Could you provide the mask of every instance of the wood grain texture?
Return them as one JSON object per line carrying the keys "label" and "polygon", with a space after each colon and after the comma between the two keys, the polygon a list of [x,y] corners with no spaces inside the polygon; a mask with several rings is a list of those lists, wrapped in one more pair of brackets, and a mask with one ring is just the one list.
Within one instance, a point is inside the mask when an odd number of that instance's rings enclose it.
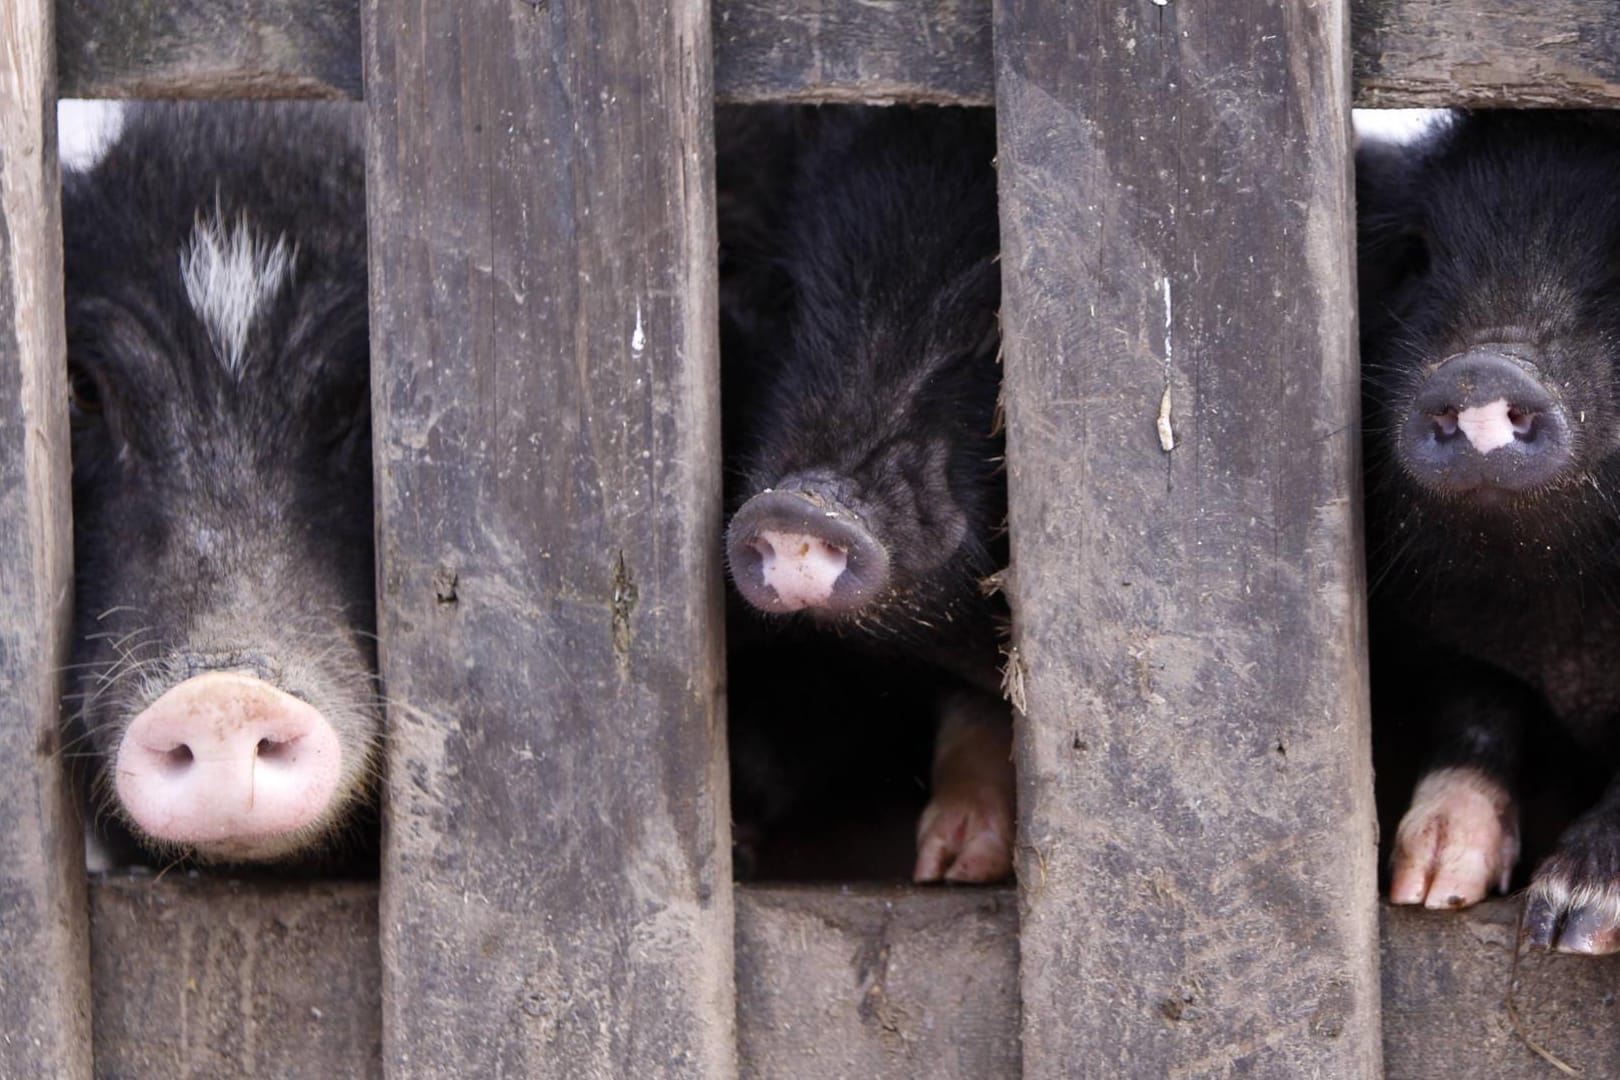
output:
{"label": "wood grain texture", "polygon": [[1620,1076],[1620,1039],[1615,1038],[1620,955],[1600,958],[1540,953],[1515,957],[1520,908],[1516,900],[1495,900],[1460,914],[1385,907],[1383,915],[1382,979],[1384,995],[1385,1075],[1391,1080],[1416,1080],[1442,1075],[1468,1076],[1471,1080],[1522,1080],[1576,1075],[1591,1078]]}
{"label": "wood grain texture", "polygon": [[55,82],[51,0],[18,0],[0,6],[0,369],[0,678],[0,1076],[88,1077],[90,1070],[90,1007],[82,832],[60,756],[60,677],[66,657],[71,594],[71,546],[59,187],[54,114]]}
{"label": "wood grain texture", "polygon": [[[61,0],[59,41],[64,97],[261,97],[360,96],[357,0],[188,0],[184,5],[145,0],[109,5],[96,0]],[[715,89],[722,101],[909,101],[988,105],[994,97],[989,0],[716,0],[714,5]],[[1355,103],[1369,107],[1508,106],[1620,106],[1620,16],[1611,6],[1583,0],[1478,0],[1462,10],[1451,0],[1360,0],[1352,5]]]}
{"label": "wood grain texture", "polygon": [[810,4],[779,0],[718,0],[715,15],[715,77],[717,97],[727,102],[804,101],[898,101],[988,105],[994,99],[989,0],[847,0]]}
{"label": "wood grain texture", "polygon": [[368,883],[316,883],[241,882],[193,875],[160,879],[139,875],[98,879],[91,893],[95,999],[95,1063],[98,1076],[188,1078],[259,1076],[304,1080],[380,1077],[381,1018],[376,885]]}
{"label": "wood grain texture", "polygon": [[367,0],[365,26],[382,671],[390,700],[382,904],[386,1067],[392,1076],[725,1077],[735,1072],[730,843],[724,737],[710,16],[702,0],[431,5]]}
{"label": "wood grain texture", "polygon": [[739,1046],[742,1075],[759,1080],[805,1080],[842,1077],[926,1077],[930,1080],[975,1080],[1019,1075],[1017,929],[1015,896],[1006,889],[924,889],[866,886],[840,888],[761,886],[737,891]]}
{"label": "wood grain texture", "polygon": [[116,0],[59,0],[57,44],[62,69],[61,92],[65,98],[358,98],[361,94],[358,0]]}
{"label": "wood grain texture", "polygon": [[1464,105],[1498,107],[1614,107],[1620,104],[1620,10],[1613,5],[1576,0],[1473,0],[1464,7],[1450,0],[1362,0],[1352,7],[1354,70],[1358,105],[1377,107],[1432,107]]}
{"label": "wood grain texture", "polygon": [[[372,884],[252,885],[190,877],[95,880],[90,894],[95,955],[97,1073],[105,1077],[205,1076],[368,1077],[381,1074],[377,888]],[[1004,889],[783,888],[761,886],[737,889],[738,1032],[744,1076],[815,1080],[838,1077],[917,1076],[937,1080],[1001,1080],[1019,1075],[1016,896]],[[1612,1037],[1619,959],[1513,954],[1518,903],[1501,899],[1460,914],[1383,909],[1384,1073],[1392,1080],[1451,1075],[1490,1080],[1564,1076],[1531,1043],[1592,1078],[1620,1076],[1620,1041]]]}
{"label": "wood grain texture", "polygon": [[1361,569],[1345,8],[1306,0],[1100,7],[1086,1],[999,0],[996,18],[1006,412],[1016,679],[1027,707],[1018,729],[1024,1067],[1028,1076],[1374,1076],[1379,1065],[1375,868]]}

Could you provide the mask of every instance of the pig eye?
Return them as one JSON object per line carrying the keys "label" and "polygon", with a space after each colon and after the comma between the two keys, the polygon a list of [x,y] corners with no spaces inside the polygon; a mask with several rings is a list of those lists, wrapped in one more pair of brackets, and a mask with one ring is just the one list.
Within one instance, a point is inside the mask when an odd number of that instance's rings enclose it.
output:
{"label": "pig eye", "polygon": [[104,407],[100,388],[93,376],[77,365],[70,365],[68,374],[70,397],[70,412],[74,419],[86,419],[101,412]]}
{"label": "pig eye", "polygon": [[998,354],[1000,349],[1000,314],[999,311],[990,314],[983,333],[972,353],[973,358],[979,358]]}
{"label": "pig eye", "polygon": [[1392,285],[1404,285],[1426,277],[1431,265],[1431,254],[1427,238],[1422,232],[1414,230],[1402,234],[1398,240],[1392,263],[1393,268]]}
{"label": "pig eye", "polygon": [[330,398],[322,404],[312,419],[319,443],[327,454],[339,457],[351,456],[359,449],[369,445],[370,423],[370,384],[362,383],[357,386],[333,391]]}
{"label": "pig eye", "polygon": [[331,452],[338,454],[352,453],[365,436],[369,435],[369,413],[360,413],[341,418],[328,429],[326,444]]}

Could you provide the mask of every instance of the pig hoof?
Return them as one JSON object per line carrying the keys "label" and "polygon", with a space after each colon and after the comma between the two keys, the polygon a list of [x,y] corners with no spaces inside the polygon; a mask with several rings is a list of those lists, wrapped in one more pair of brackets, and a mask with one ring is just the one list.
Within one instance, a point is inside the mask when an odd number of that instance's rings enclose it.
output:
{"label": "pig hoof", "polygon": [[1511,793],[1498,781],[1474,768],[1460,767],[1436,770],[1422,778],[1398,827],[1392,863],[1390,899],[1393,904],[1420,904],[1431,909],[1457,909],[1482,901],[1492,887],[1505,892],[1519,852],[1517,813]]}
{"label": "pig hoof", "polygon": [[1620,951],[1620,846],[1611,840],[1567,837],[1560,847],[1537,871],[1527,893],[1521,928],[1521,940],[1530,947],[1577,954],[1604,955]]}
{"label": "pig hoof", "polygon": [[943,792],[935,797],[924,810],[918,826],[918,854],[913,877],[916,882],[946,881],[968,883],[990,883],[1005,879],[1012,871],[1013,809],[1004,792],[995,786],[985,785]]}

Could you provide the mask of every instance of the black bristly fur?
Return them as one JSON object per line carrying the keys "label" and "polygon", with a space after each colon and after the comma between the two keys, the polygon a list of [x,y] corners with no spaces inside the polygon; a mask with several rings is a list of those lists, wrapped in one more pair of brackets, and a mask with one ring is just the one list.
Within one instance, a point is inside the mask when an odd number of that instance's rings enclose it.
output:
{"label": "black bristly fur", "polygon": [[[76,749],[104,771],[133,715],[171,685],[221,665],[248,669],[321,709],[338,733],[346,759],[338,803],[323,830],[340,834],[370,789],[380,731],[375,686],[373,554],[364,177],[358,112],[350,105],[150,105],[131,109],[115,142],[93,168],[64,176],[65,289],[72,402],[73,497],[77,595],[72,660]],[[182,251],[206,218],[232,229],[244,221],[265,245],[282,238],[293,252],[291,277],[251,322],[239,375],[229,373],[188,295],[181,274]],[[115,802],[103,775],[101,798]]]}
{"label": "black bristly fur", "polygon": [[[1614,194],[1620,167],[1620,124],[1603,114],[1468,113],[1451,119],[1416,149],[1369,145],[1357,154],[1362,345],[1369,512],[1377,515],[1373,539],[1385,548],[1369,551],[1379,592],[1424,603],[1471,582],[1490,582],[1492,596],[1512,588],[1515,605],[1542,593],[1553,579],[1563,588],[1610,591],[1620,545],[1620,368],[1620,201]],[[1543,351],[1542,380],[1556,387],[1575,422],[1575,466],[1553,487],[1511,496],[1490,506],[1425,493],[1408,477],[1395,451],[1394,434],[1417,387],[1439,361],[1481,341],[1521,340]]]}
{"label": "black bristly fur", "polygon": [[979,582],[1004,563],[1005,484],[995,414],[1000,374],[997,328],[999,279],[993,119],[986,110],[892,108],[803,109],[793,118],[802,139],[781,206],[780,250],[772,269],[785,284],[784,311],[755,330],[747,349],[732,349],[726,369],[728,412],[745,414],[747,434],[734,440],[731,506],[795,473],[833,474],[849,485],[843,492],[891,555],[891,581],[878,600],[835,628],[845,634],[971,674],[982,686],[995,684],[997,601],[985,599]]}
{"label": "black bristly fur", "polygon": [[[1620,189],[1620,123],[1605,113],[1498,113],[1454,115],[1414,147],[1363,146],[1357,157],[1367,519],[1374,687],[1379,725],[1413,723],[1428,734],[1428,769],[1468,765],[1519,791],[1522,758],[1539,725],[1558,723],[1611,772],[1620,761]],[[1397,436],[1421,382],[1447,357],[1489,342],[1509,342],[1535,357],[1535,373],[1571,419],[1573,460],[1553,481],[1536,489],[1480,499],[1425,490],[1403,465]],[[1588,919],[1556,897],[1580,886],[1620,893],[1620,788],[1611,792],[1570,831],[1534,878],[1526,929],[1535,944],[1553,944],[1564,921]]]}

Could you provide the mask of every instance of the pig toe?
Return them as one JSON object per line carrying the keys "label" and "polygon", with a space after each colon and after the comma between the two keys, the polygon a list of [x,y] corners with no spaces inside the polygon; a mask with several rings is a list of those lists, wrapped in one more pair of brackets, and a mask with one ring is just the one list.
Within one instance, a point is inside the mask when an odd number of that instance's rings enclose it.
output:
{"label": "pig toe", "polygon": [[1571,891],[1563,881],[1545,882],[1538,879],[1527,896],[1521,927],[1521,938],[1530,947],[1585,955],[1604,955],[1620,951],[1620,881],[1598,889],[1582,888]]}
{"label": "pig toe", "polygon": [[1620,950],[1620,922],[1615,919],[1613,896],[1593,906],[1578,908],[1569,915],[1559,936],[1558,949],[1563,952],[1593,955],[1606,955]]}
{"label": "pig toe", "polygon": [[916,882],[945,881],[967,883],[987,883],[1002,880],[1011,874],[1013,829],[1012,809],[997,789],[982,788],[971,791],[948,792],[936,797],[924,811],[918,828],[918,853],[913,876]]}
{"label": "pig toe", "polygon": [[1603,955],[1620,951],[1620,855],[1611,844],[1566,843],[1538,869],[1528,891],[1521,926],[1521,939],[1530,947],[1590,955]]}
{"label": "pig toe", "polygon": [[1011,872],[1011,846],[999,830],[987,830],[969,837],[944,875],[945,881],[965,883],[992,883],[1006,878]]}
{"label": "pig toe", "polygon": [[1392,864],[1390,899],[1395,904],[1421,905],[1433,909],[1456,909],[1482,901],[1492,887],[1505,891],[1519,848],[1516,813],[1510,792],[1497,781],[1472,768],[1452,768],[1432,772],[1419,783],[1411,805],[1398,827]]}

